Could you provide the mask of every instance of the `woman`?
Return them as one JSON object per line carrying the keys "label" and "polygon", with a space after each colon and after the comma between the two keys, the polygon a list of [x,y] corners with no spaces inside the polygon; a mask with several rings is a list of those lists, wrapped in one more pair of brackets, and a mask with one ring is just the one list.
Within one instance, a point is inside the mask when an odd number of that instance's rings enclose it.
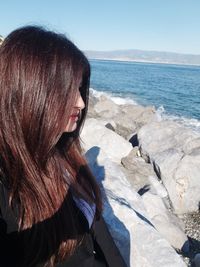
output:
{"label": "woman", "polygon": [[4,267],[11,266],[88,266],[126,266],[111,237],[101,216],[102,206],[100,191],[83,155],[79,140],[79,133],[84,121],[87,109],[90,73],[90,66],[87,59],[79,49],[64,36],[35,26],[29,26],[13,31],[4,41],[0,48],[0,245],[0,266]]}

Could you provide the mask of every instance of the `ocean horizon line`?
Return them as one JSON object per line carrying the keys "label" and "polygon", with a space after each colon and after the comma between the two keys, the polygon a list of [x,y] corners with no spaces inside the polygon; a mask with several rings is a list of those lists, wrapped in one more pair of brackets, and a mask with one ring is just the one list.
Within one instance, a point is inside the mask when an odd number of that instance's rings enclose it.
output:
{"label": "ocean horizon line", "polygon": [[153,64],[157,64],[170,65],[187,66],[193,66],[200,67],[200,63],[198,64],[186,63],[170,62],[154,61],[145,61],[139,60],[123,59],[118,59],[102,58],[96,58],[98,57],[92,58],[88,57],[89,60],[93,60],[108,61],[112,61],[128,63],[138,63]]}

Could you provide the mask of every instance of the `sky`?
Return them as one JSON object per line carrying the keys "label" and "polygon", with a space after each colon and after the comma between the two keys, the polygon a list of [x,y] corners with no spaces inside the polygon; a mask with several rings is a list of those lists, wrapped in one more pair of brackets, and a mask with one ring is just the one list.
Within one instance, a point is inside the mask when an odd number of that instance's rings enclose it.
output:
{"label": "sky", "polygon": [[95,50],[102,51],[130,49],[135,49],[159,51],[173,52],[189,54],[200,54],[200,0],[36,0],[32,1],[28,0],[0,0],[0,35],[7,36],[12,30],[25,25],[33,24],[45,26],[52,30],[66,34],[81,50]]}

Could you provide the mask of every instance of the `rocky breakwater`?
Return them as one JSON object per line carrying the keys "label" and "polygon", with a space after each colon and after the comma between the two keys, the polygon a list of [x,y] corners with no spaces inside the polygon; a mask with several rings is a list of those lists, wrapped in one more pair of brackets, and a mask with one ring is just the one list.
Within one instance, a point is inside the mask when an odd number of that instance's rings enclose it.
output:
{"label": "rocky breakwater", "polygon": [[[191,212],[195,212],[195,218],[199,216],[198,212],[200,197],[200,185],[198,177],[200,170],[199,158],[200,152],[200,136],[174,123],[167,121],[159,121],[154,108],[134,105],[118,105],[105,96],[95,97],[91,91],[88,118],[85,123],[81,136],[88,161],[101,186],[104,199],[104,216],[110,231],[128,266],[144,267],[171,266],[198,266],[199,255],[198,250],[193,248],[192,238],[187,236],[190,231],[185,223],[187,222]],[[198,234],[195,240],[195,248],[199,248]],[[188,255],[184,259],[181,254]],[[198,223],[194,226],[198,228]]]}
{"label": "rocky breakwater", "polygon": [[149,158],[149,160],[153,165],[158,176],[162,181],[167,190],[175,212],[179,214],[194,212],[199,210],[200,198],[200,135],[197,134],[173,122],[165,121],[160,122],[154,122],[146,125],[139,130],[138,134],[139,142],[141,145],[142,154]]}

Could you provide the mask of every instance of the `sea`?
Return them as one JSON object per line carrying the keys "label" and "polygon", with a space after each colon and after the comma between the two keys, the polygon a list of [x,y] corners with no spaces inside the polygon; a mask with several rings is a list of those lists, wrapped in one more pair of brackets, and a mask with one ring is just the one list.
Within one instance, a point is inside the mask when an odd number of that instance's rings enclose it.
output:
{"label": "sea", "polygon": [[91,90],[98,96],[105,94],[118,104],[122,105],[127,103],[135,105],[154,106],[158,115],[163,119],[173,120],[200,133],[200,66],[165,64],[151,63],[131,62],[108,60],[90,60],[91,68]]}

